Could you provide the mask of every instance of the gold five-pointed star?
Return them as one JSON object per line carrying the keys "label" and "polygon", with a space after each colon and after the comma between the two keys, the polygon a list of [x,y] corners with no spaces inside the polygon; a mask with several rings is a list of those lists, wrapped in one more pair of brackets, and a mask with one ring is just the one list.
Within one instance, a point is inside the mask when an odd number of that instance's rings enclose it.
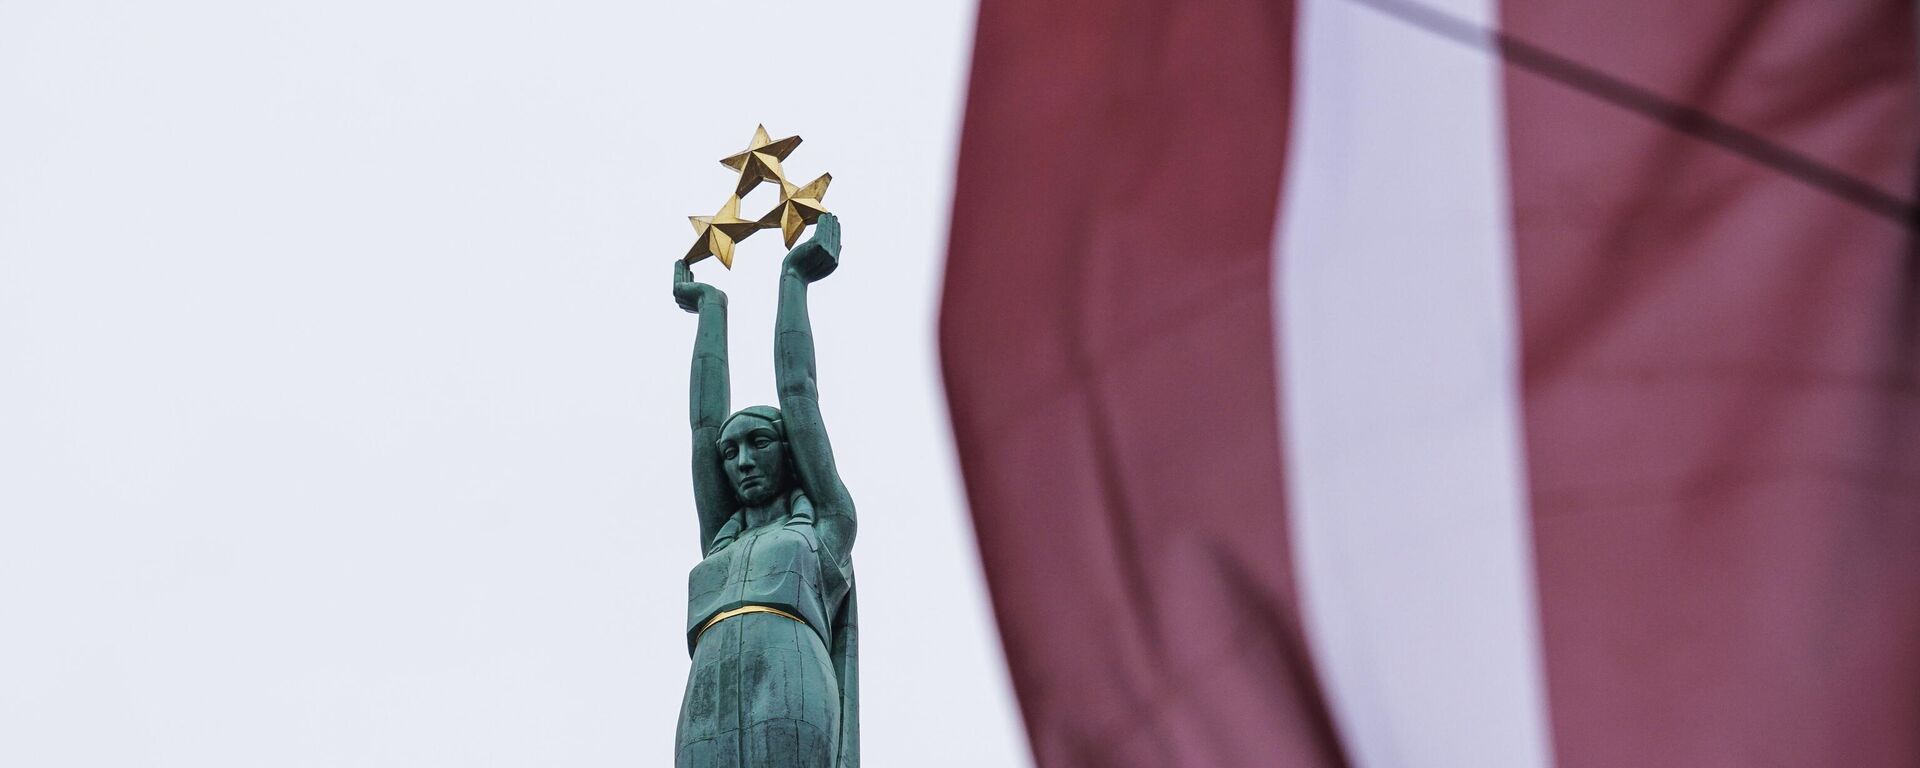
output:
{"label": "gold five-pointed star", "polygon": [[828,212],[821,201],[831,181],[831,174],[824,174],[802,187],[795,188],[792,184],[782,181],[783,194],[778,206],[761,218],[758,223],[766,227],[778,226],[782,230],[786,247],[792,248],[806,225],[813,224],[821,214]]}
{"label": "gold five-pointed star", "polygon": [[755,221],[738,218],[740,199],[736,196],[730,196],[719,212],[712,216],[689,216],[698,238],[684,259],[689,265],[695,263],[710,255],[714,256],[730,271],[735,243],[748,237],[755,231],[769,226]]}
{"label": "gold five-pointed star", "polygon": [[798,136],[790,136],[776,141],[772,140],[763,125],[758,125],[748,149],[725,158],[720,161],[725,167],[741,172],[734,195],[744,196],[763,181],[773,181],[779,184],[785,184],[780,161],[786,158],[803,140]]}

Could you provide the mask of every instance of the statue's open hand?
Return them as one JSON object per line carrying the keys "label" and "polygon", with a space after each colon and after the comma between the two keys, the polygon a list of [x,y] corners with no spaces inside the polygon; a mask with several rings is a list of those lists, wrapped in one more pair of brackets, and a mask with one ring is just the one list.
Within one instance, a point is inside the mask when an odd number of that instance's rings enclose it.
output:
{"label": "statue's open hand", "polygon": [[677,304],[684,310],[691,313],[697,313],[705,302],[719,302],[722,307],[725,303],[725,294],[713,286],[695,281],[689,265],[683,260],[675,260],[673,295]]}
{"label": "statue's open hand", "polygon": [[813,236],[793,249],[786,257],[784,269],[811,283],[827,276],[837,269],[840,246],[840,229],[837,217],[830,213],[824,213],[816,221]]}

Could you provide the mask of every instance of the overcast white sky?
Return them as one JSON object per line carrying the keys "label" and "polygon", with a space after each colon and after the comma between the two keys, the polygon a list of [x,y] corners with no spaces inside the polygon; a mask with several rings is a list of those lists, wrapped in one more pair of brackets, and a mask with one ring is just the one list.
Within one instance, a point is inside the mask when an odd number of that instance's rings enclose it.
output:
{"label": "overcast white sky", "polygon": [[[827,203],[845,222],[844,267],[813,292],[824,405],[843,473],[859,504],[864,745],[871,766],[1014,766],[1027,763],[965,518],[936,375],[932,325],[973,8],[967,0],[893,2],[113,2],[0,0],[0,766],[666,766],[685,673],[685,575],[698,556],[687,468],[686,369],[694,323],[669,298],[670,263],[692,243],[686,215],[713,213],[733,181],[715,160],[743,148],[756,123],[807,139],[786,165],[800,181],[833,172]],[[696,271],[731,294],[735,405],[772,401],[771,325],[777,232],[742,243],[733,274],[709,260]],[[774,192],[764,186],[743,207],[757,216]]]}

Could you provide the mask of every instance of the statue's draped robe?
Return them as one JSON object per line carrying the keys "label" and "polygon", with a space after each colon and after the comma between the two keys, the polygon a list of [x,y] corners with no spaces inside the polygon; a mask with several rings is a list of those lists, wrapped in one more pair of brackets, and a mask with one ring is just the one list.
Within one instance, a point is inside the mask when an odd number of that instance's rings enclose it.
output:
{"label": "statue's draped robe", "polygon": [[[676,740],[676,767],[737,766],[756,768],[858,768],[857,623],[851,564],[823,543],[815,526],[813,508],[802,492],[794,491],[786,518],[749,529],[737,514],[718,531],[705,559],[693,569],[689,581],[688,641],[693,660]],[[802,619],[804,623],[764,613],[729,618],[701,633],[701,629],[713,615],[747,605],[769,606]]]}

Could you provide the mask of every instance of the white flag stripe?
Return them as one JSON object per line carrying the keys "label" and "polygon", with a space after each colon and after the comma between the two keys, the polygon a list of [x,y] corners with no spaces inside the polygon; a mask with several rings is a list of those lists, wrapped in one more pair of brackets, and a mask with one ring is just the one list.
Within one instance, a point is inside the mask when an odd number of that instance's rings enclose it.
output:
{"label": "white flag stripe", "polygon": [[[1276,249],[1276,334],[1291,517],[1308,637],[1343,740],[1359,768],[1426,766],[1529,768],[1551,766],[1524,479],[1500,68],[1493,56],[1347,0],[1303,0],[1298,35],[1295,107]],[[1429,7],[1493,28],[1498,9],[1492,0],[1440,0]]]}

